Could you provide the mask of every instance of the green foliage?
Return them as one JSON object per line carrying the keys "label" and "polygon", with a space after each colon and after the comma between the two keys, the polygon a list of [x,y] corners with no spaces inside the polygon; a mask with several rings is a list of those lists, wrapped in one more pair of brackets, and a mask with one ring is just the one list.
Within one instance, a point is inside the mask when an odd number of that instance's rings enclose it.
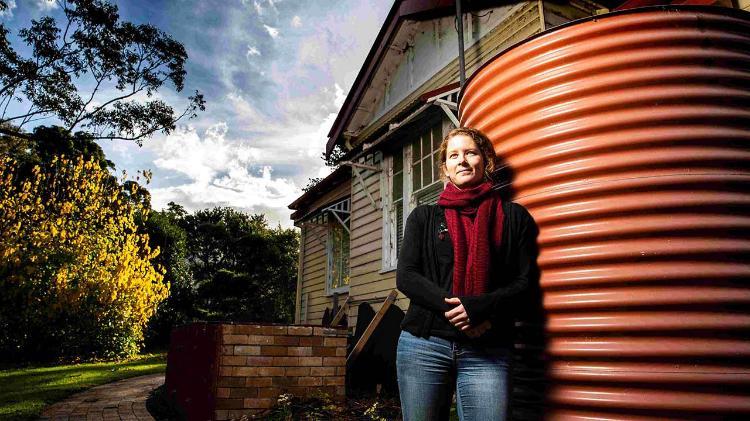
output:
{"label": "green foliage", "polygon": [[[59,23],[48,15],[32,21],[29,27],[21,29],[14,40],[9,39],[9,30],[0,23],[0,132],[25,137],[21,131],[25,125],[47,118],[57,118],[69,134],[83,129],[94,139],[122,139],[140,142],[156,133],[170,133],[179,119],[192,117],[206,108],[203,96],[198,92],[188,98],[188,104],[180,114],[163,101],[151,97],[168,81],[178,93],[184,89],[186,52],[182,44],[152,25],[119,21],[118,7],[101,0],[68,0],[61,3],[66,21]],[[81,92],[78,87],[85,81],[94,82],[90,92]],[[15,50],[13,43],[24,43],[26,48]],[[29,52],[27,57],[18,51]]]}
{"label": "green foliage", "polygon": [[197,306],[203,318],[215,320],[286,322],[292,321],[294,312],[294,299],[299,238],[293,229],[270,228],[263,215],[250,215],[228,208],[214,208],[200,211],[185,217],[183,222],[188,238],[189,260],[198,289]]}
{"label": "green foliage", "polygon": [[168,209],[151,213],[145,227],[151,241],[151,247],[159,247],[161,253],[155,261],[165,268],[165,278],[171,285],[171,296],[163,303],[150,323],[148,341],[151,346],[166,345],[169,332],[173,326],[192,320],[250,321],[259,322],[293,322],[299,240],[297,232],[291,229],[270,228],[263,215],[251,215],[228,208],[219,207],[201,210],[189,214],[180,206],[170,202]]}

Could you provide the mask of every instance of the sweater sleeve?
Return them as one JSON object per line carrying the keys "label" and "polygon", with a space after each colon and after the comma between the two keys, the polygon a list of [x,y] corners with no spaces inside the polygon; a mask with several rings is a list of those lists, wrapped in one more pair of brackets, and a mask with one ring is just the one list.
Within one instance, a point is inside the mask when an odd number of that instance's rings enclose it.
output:
{"label": "sweater sleeve", "polygon": [[526,209],[520,206],[515,205],[520,213],[517,220],[518,227],[511,238],[512,243],[508,246],[516,248],[515,254],[517,261],[509,263],[515,264],[517,269],[515,275],[507,284],[492,291],[478,296],[469,296],[459,297],[473,325],[480,323],[490,318],[499,311],[503,310],[502,306],[508,306],[526,290],[537,271],[536,266],[537,250],[536,239],[538,231],[535,222]]}
{"label": "sweater sleeve", "polygon": [[445,303],[444,299],[448,297],[448,293],[442,290],[434,280],[429,279],[423,274],[422,247],[426,246],[424,242],[427,216],[425,207],[418,207],[408,217],[404,232],[402,246],[398,258],[396,280],[397,288],[402,292],[412,301],[426,308],[436,312],[444,312],[450,310],[451,306]]}

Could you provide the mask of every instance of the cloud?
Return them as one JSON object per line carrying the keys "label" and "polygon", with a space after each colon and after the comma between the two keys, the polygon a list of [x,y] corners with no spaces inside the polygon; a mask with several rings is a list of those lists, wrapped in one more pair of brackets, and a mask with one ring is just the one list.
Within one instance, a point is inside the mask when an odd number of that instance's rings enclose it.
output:
{"label": "cloud", "polygon": [[6,0],[7,9],[0,10],[0,18],[7,18],[9,19],[13,17],[13,10],[17,7],[16,2],[15,0]]}
{"label": "cloud", "polygon": [[56,9],[58,6],[58,4],[56,0],[36,0],[36,5],[41,11],[45,12]]}
{"label": "cloud", "polygon": [[301,27],[302,25],[302,19],[298,16],[295,15],[292,19],[291,22],[291,26],[297,28]]}
{"label": "cloud", "polygon": [[277,38],[279,35],[279,31],[278,29],[265,24],[263,24],[263,26],[271,37],[273,38]]}
{"label": "cloud", "polygon": [[259,50],[255,47],[250,45],[248,45],[246,54],[246,58],[249,59],[253,56],[260,56],[261,54]]}

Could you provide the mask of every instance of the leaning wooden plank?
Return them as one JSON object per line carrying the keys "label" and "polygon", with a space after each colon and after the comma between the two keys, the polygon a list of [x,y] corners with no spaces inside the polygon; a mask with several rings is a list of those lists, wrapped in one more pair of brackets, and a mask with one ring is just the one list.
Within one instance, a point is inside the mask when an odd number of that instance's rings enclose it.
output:
{"label": "leaning wooden plank", "polygon": [[347,296],[347,297],[345,301],[341,306],[339,310],[331,321],[330,325],[328,326],[334,327],[338,325],[338,324],[341,320],[346,312],[346,309],[348,304],[350,300],[350,296]]}
{"label": "leaning wooden plank", "polygon": [[398,294],[398,290],[394,289],[388,295],[380,309],[369,324],[347,358],[347,365],[350,365],[358,356],[377,327],[384,316],[388,309],[394,302]]}

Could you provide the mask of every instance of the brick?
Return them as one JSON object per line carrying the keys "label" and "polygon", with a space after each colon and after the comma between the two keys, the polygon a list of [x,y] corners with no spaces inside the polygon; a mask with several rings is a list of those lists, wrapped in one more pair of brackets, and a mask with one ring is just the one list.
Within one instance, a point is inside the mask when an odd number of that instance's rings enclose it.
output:
{"label": "brick", "polygon": [[316,377],[299,377],[297,380],[297,384],[300,386],[321,386],[323,383],[322,378]]}
{"label": "brick", "polygon": [[257,335],[262,333],[262,327],[258,325],[236,325],[235,328],[235,333],[240,334]]}
{"label": "brick", "polygon": [[323,345],[327,347],[331,346],[342,347],[346,347],[347,345],[347,338],[341,337],[325,337]]}
{"label": "brick", "polygon": [[343,377],[335,376],[333,377],[325,377],[321,380],[323,380],[323,385],[330,386],[334,385],[335,386],[340,386],[345,385],[345,380]]}
{"label": "brick", "polygon": [[217,381],[217,387],[241,387],[245,386],[245,379],[238,377],[220,377]]}
{"label": "brick", "polygon": [[248,398],[244,400],[244,407],[249,409],[250,408],[254,408],[265,409],[270,408],[276,403],[276,399],[264,398]]}
{"label": "brick", "polygon": [[313,356],[317,356],[332,357],[336,356],[336,348],[330,347],[313,347]]}
{"label": "brick", "polygon": [[336,349],[335,356],[341,356],[346,357],[347,355],[347,349],[344,347],[338,347],[334,349]]}
{"label": "brick", "polygon": [[248,355],[253,356],[260,355],[260,346],[254,345],[256,346],[238,345],[234,347],[234,355]]}
{"label": "brick", "polygon": [[234,388],[230,389],[231,398],[253,398],[258,397],[258,387],[247,387],[245,388]]}
{"label": "brick", "polygon": [[216,409],[241,409],[244,407],[244,403],[243,399],[216,399]]}
{"label": "brick", "polygon": [[257,375],[262,377],[269,376],[283,376],[284,374],[284,368],[280,367],[259,367],[255,369],[259,370]]}
{"label": "brick", "polygon": [[291,347],[287,347],[287,351],[288,355],[293,356],[312,356],[312,347],[305,347],[289,346]]}
{"label": "brick", "polygon": [[230,324],[223,324],[221,327],[222,334],[225,335],[230,335],[238,333],[234,330],[234,326]]}
{"label": "brick", "polygon": [[297,326],[289,326],[287,330],[289,335],[302,336],[307,336],[312,335],[313,331],[313,327]]}
{"label": "brick", "polygon": [[276,387],[273,387],[269,388],[262,388],[258,389],[257,393],[257,397],[260,398],[269,398],[278,399],[278,396],[283,393],[283,389]]}
{"label": "brick", "polygon": [[346,358],[342,357],[324,357],[323,360],[323,365],[326,366],[344,366],[346,363]]}
{"label": "brick", "polygon": [[346,373],[346,368],[345,366],[341,366],[339,367],[335,367],[336,369],[336,375],[339,375],[344,376]]}
{"label": "brick", "polygon": [[227,410],[216,410],[218,411],[214,411],[216,421],[217,420],[228,420],[229,418],[229,411]]}
{"label": "brick", "polygon": [[286,335],[287,333],[287,327],[285,326],[263,326],[262,329],[263,334],[268,335]]}
{"label": "brick", "polygon": [[276,345],[295,346],[299,344],[299,337],[289,336],[275,336],[273,339],[274,345]]}
{"label": "brick", "polygon": [[249,336],[247,335],[224,335],[223,338],[223,343],[227,345],[240,344],[249,344]]}
{"label": "brick", "polygon": [[230,345],[225,345],[221,347],[221,354],[224,355],[233,355],[234,351],[234,346]]}
{"label": "brick", "polygon": [[259,367],[234,367],[233,372],[233,376],[237,377],[248,376],[259,376]]}
{"label": "brick", "polygon": [[299,366],[321,366],[323,362],[321,357],[299,357]]}
{"label": "brick", "polygon": [[273,361],[273,357],[267,357],[263,356],[257,357],[253,356],[251,357],[247,357],[247,366],[256,367],[272,366],[274,365]]}
{"label": "brick", "polygon": [[311,375],[311,370],[316,367],[311,368],[309,367],[289,367],[285,368],[285,375],[288,376],[304,376]]}
{"label": "brick", "polygon": [[272,336],[262,335],[248,335],[248,344],[261,345],[268,345],[273,344],[273,338]]}
{"label": "brick", "polygon": [[310,375],[313,376],[334,376],[336,373],[336,367],[311,367],[310,370]]}
{"label": "brick", "polygon": [[273,377],[273,385],[275,386],[282,387],[286,388],[292,386],[296,386],[297,382],[296,384],[297,377],[291,376],[281,376],[277,377]]}
{"label": "brick", "polygon": [[323,338],[319,336],[312,336],[310,337],[302,337],[301,336],[299,345],[302,346],[322,346],[323,342]]}
{"label": "brick", "polygon": [[324,329],[326,328],[320,327],[314,327],[313,331],[313,335],[316,336],[320,336],[324,335]]}
{"label": "brick", "polygon": [[228,398],[230,395],[230,388],[223,387],[219,387],[217,388],[216,397],[219,398]]}
{"label": "brick", "polygon": [[251,386],[256,387],[268,387],[272,385],[275,378],[267,377],[250,377],[245,380],[245,385],[249,387]]}
{"label": "brick", "polygon": [[299,362],[299,357],[273,357],[273,365],[279,367],[298,366]]}
{"label": "brick", "polygon": [[231,366],[227,366],[225,367],[223,366],[219,368],[219,376],[233,376],[233,371]]}
{"label": "brick", "polygon": [[221,364],[227,366],[233,366],[246,365],[247,361],[247,357],[243,356],[224,356],[222,357],[221,358]]}
{"label": "brick", "polygon": [[262,346],[260,351],[261,355],[268,356],[287,356],[287,347],[283,346]]}

